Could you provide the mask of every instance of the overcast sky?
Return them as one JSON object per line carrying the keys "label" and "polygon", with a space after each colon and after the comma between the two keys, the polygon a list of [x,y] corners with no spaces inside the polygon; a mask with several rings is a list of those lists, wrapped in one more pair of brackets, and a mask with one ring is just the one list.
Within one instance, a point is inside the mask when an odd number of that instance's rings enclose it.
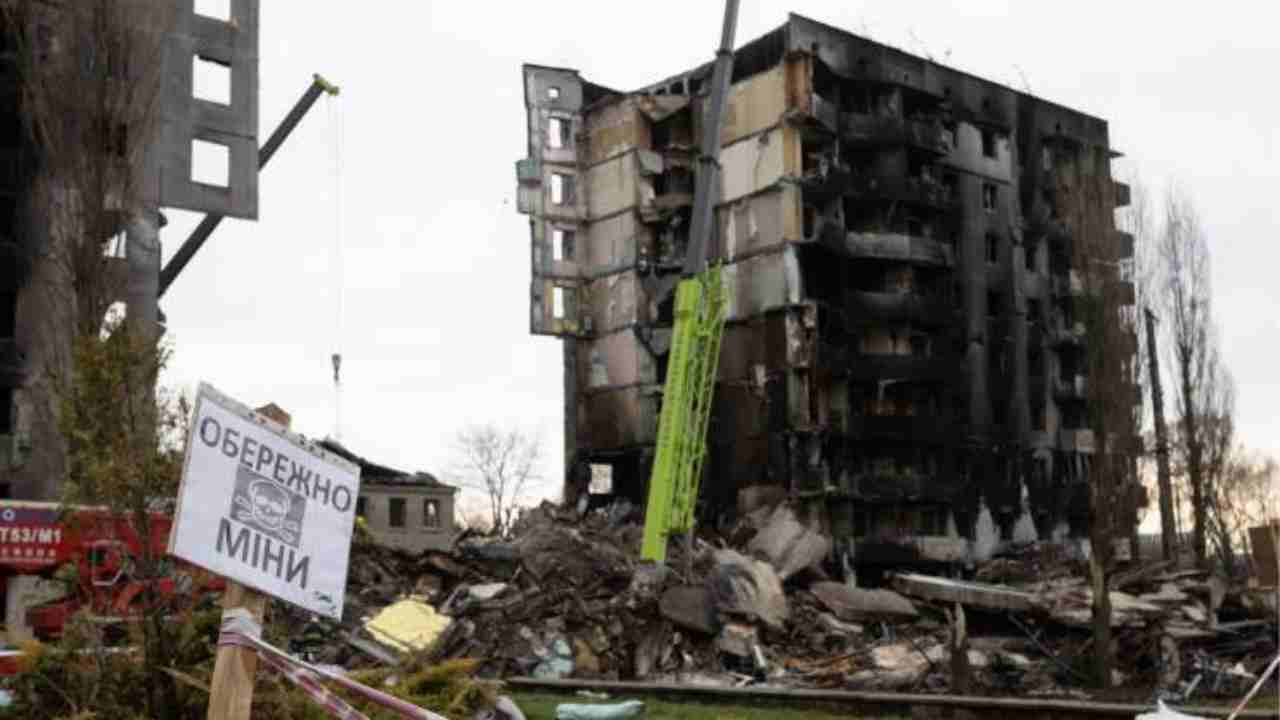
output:
{"label": "overcast sky", "polygon": [[[514,211],[514,163],[527,150],[520,64],[526,62],[577,68],[589,80],[628,91],[712,59],[724,5],[719,0],[616,2],[310,2],[262,1],[260,132],[265,139],[318,72],[342,88],[339,99],[320,102],[262,173],[259,222],[226,221],[162,300],[176,352],[168,383],[186,389],[203,379],[251,405],[274,401],[293,413],[295,429],[314,438],[332,434],[336,421],[329,354],[344,354],[343,442],[357,453],[395,467],[445,474],[451,464],[450,437],[467,422],[515,423],[542,435],[549,478],[560,478],[563,392],[559,341],[528,335],[529,235],[527,219]],[[1138,174],[1157,191],[1175,177],[1195,198],[1211,238],[1216,309],[1225,352],[1239,387],[1239,431],[1246,444],[1280,455],[1280,390],[1274,355],[1280,335],[1280,221],[1275,210],[1280,182],[1277,14],[1264,3],[929,1],[743,0],[738,45],[780,26],[792,11],[1004,83],[1109,120],[1113,146],[1125,154],[1116,175]],[[199,220],[198,215],[172,210],[163,236],[166,260]],[[346,301],[339,326],[339,278]]]}

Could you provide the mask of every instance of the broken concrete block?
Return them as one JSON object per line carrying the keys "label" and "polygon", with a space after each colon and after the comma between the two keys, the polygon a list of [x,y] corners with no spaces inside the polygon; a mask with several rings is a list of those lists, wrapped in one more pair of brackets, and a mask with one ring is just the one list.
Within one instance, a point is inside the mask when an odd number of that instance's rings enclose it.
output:
{"label": "broken concrete block", "polygon": [[505,583],[487,583],[489,584],[474,585],[469,587],[467,591],[470,599],[476,601],[484,601],[492,599],[498,595],[509,586]]}
{"label": "broken concrete block", "polygon": [[738,490],[737,511],[739,516],[745,516],[765,507],[772,507],[785,501],[787,494],[786,488],[776,485],[751,485]]}
{"label": "broken concrete block", "polygon": [[867,669],[853,673],[847,677],[847,688],[858,690],[884,690],[897,691],[909,689],[916,685],[920,678],[921,673],[914,670],[889,670]]}
{"label": "broken concrete block", "polygon": [[931,658],[927,657],[928,652],[935,649],[939,652],[945,652],[941,645],[930,645],[923,652],[907,641],[893,644],[880,646],[872,649],[870,655],[875,667],[882,670],[907,671],[918,673],[928,669]]}
{"label": "broken concrete block", "polygon": [[805,568],[818,565],[829,555],[832,545],[831,538],[805,526],[797,519],[793,510],[785,505],[780,505],[771,513],[747,546],[747,550],[752,554],[765,559],[774,566],[783,582]]}
{"label": "broken concrete block", "polygon": [[893,587],[904,594],[937,602],[954,603],[992,610],[1028,611],[1033,608],[1035,599],[1032,594],[990,584],[959,581],[946,578],[910,573],[894,575]]}
{"label": "broken concrete block", "polygon": [[1156,712],[1139,714],[1135,716],[1135,720],[1208,720],[1202,716],[1195,716],[1182,713],[1171,709],[1166,706],[1163,701],[1158,699]]}
{"label": "broken concrete block", "polygon": [[772,566],[767,563],[749,558],[731,550],[719,550],[713,555],[714,565],[707,579],[707,584],[715,608],[722,613],[760,620],[774,628],[781,629],[788,614],[787,600],[780,579]]}
{"label": "broken concrete block", "polygon": [[655,592],[663,586],[670,574],[670,567],[664,564],[648,563],[642,563],[635,568],[630,584],[630,590],[634,593],[645,595]]}
{"label": "broken concrete block", "polygon": [[1188,618],[1194,622],[1202,624],[1207,624],[1209,616],[1206,610],[1198,603],[1193,602],[1182,607],[1182,613]]}
{"label": "broken concrete block", "polygon": [[917,610],[909,600],[896,592],[881,589],[875,590],[850,587],[844,584],[835,582],[819,582],[811,586],[810,590],[820,602],[835,614],[840,620],[851,621],[862,621],[880,619],[911,619],[918,616]]}
{"label": "broken concrete block", "polygon": [[1167,605],[1179,605],[1186,602],[1189,598],[1187,594],[1178,589],[1173,583],[1163,583],[1157,593],[1148,593],[1137,596],[1140,601],[1156,604]]}
{"label": "broken concrete block", "polygon": [[1026,669],[1031,667],[1033,662],[1028,656],[1021,653],[1006,650],[1002,650],[997,652],[993,659],[997,663],[1009,667],[1020,669]]}
{"label": "broken concrete block", "polygon": [[[941,644],[936,644],[929,647],[925,652],[926,659],[940,666],[950,661],[951,654],[947,647]],[[976,650],[971,649],[966,652],[970,667],[979,668],[987,667],[990,663],[990,658],[986,653]]]}
{"label": "broken concrete block", "polygon": [[669,589],[663,593],[659,602],[659,609],[663,616],[678,626],[710,635],[716,633],[718,626],[712,594],[708,588],[699,586],[677,586]]}
{"label": "broken concrete block", "polygon": [[847,623],[840,620],[830,613],[820,613],[818,617],[818,624],[824,629],[831,633],[841,635],[861,635],[864,631],[863,625],[854,623]]}
{"label": "broken concrete block", "polygon": [[722,629],[716,640],[716,647],[720,652],[746,659],[751,659],[753,655],[753,648],[758,644],[758,635],[755,626],[734,623],[727,623]]}

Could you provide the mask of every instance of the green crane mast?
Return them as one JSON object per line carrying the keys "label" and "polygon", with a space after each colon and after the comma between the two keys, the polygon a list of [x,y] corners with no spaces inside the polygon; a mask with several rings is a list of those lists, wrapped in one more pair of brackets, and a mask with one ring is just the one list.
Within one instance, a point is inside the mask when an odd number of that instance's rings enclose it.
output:
{"label": "green crane mast", "polygon": [[698,486],[706,454],[706,437],[728,301],[719,266],[708,266],[707,250],[714,225],[714,210],[720,175],[719,154],[724,111],[733,66],[733,48],[739,0],[727,0],[720,44],[713,67],[709,102],[704,118],[696,178],[692,220],[682,278],[676,288],[673,332],[646,510],[642,558],[664,563],[670,534],[693,532]]}

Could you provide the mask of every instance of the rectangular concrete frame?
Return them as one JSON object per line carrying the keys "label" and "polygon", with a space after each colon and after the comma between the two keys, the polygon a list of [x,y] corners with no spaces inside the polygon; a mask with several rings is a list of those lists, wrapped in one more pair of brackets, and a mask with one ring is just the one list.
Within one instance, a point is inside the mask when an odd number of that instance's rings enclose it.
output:
{"label": "rectangular concrete frame", "polygon": [[[166,42],[162,80],[159,137],[153,157],[152,194],[156,205],[245,219],[258,219],[258,148],[259,0],[231,0],[231,22],[226,22],[194,13],[195,0],[176,0],[174,26]],[[197,139],[224,145],[229,149],[229,183],[226,188],[192,181],[192,142]],[[193,56],[198,56],[230,67],[231,101],[228,106],[193,97]]]}

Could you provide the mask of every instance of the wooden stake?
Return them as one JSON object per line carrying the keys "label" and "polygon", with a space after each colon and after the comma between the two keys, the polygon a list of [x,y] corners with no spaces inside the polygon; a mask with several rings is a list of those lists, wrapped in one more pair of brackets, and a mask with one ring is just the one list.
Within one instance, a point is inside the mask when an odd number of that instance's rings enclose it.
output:
{"label": "wooden stake", "polygon": [[[238,646],[220,646],[217,650],[215,666],[210,688],[210,699],[207,715],[208,720],[249,720],[251,711],[258,657],[254,649]],[[224,611],[234,608],[245,608],[259,624],[263,624],[267,602],[267,596],[233,581],[228,581],[222,605]]]}
{"label": "wooden stake", "polygon": [[[239,646],[219,646],[217,652],[214,671],[210,686],[210,700],[207,713],[207,720],[250,720],[258,658],[256,650]],[[235,608],[245,608],[260,626],[264,623],[268,597],[235,581],[228,580],[222,603],[223,612]],[[258,408],[256,412],[287,429],[291,426],[291,416],[274,404]]]}

